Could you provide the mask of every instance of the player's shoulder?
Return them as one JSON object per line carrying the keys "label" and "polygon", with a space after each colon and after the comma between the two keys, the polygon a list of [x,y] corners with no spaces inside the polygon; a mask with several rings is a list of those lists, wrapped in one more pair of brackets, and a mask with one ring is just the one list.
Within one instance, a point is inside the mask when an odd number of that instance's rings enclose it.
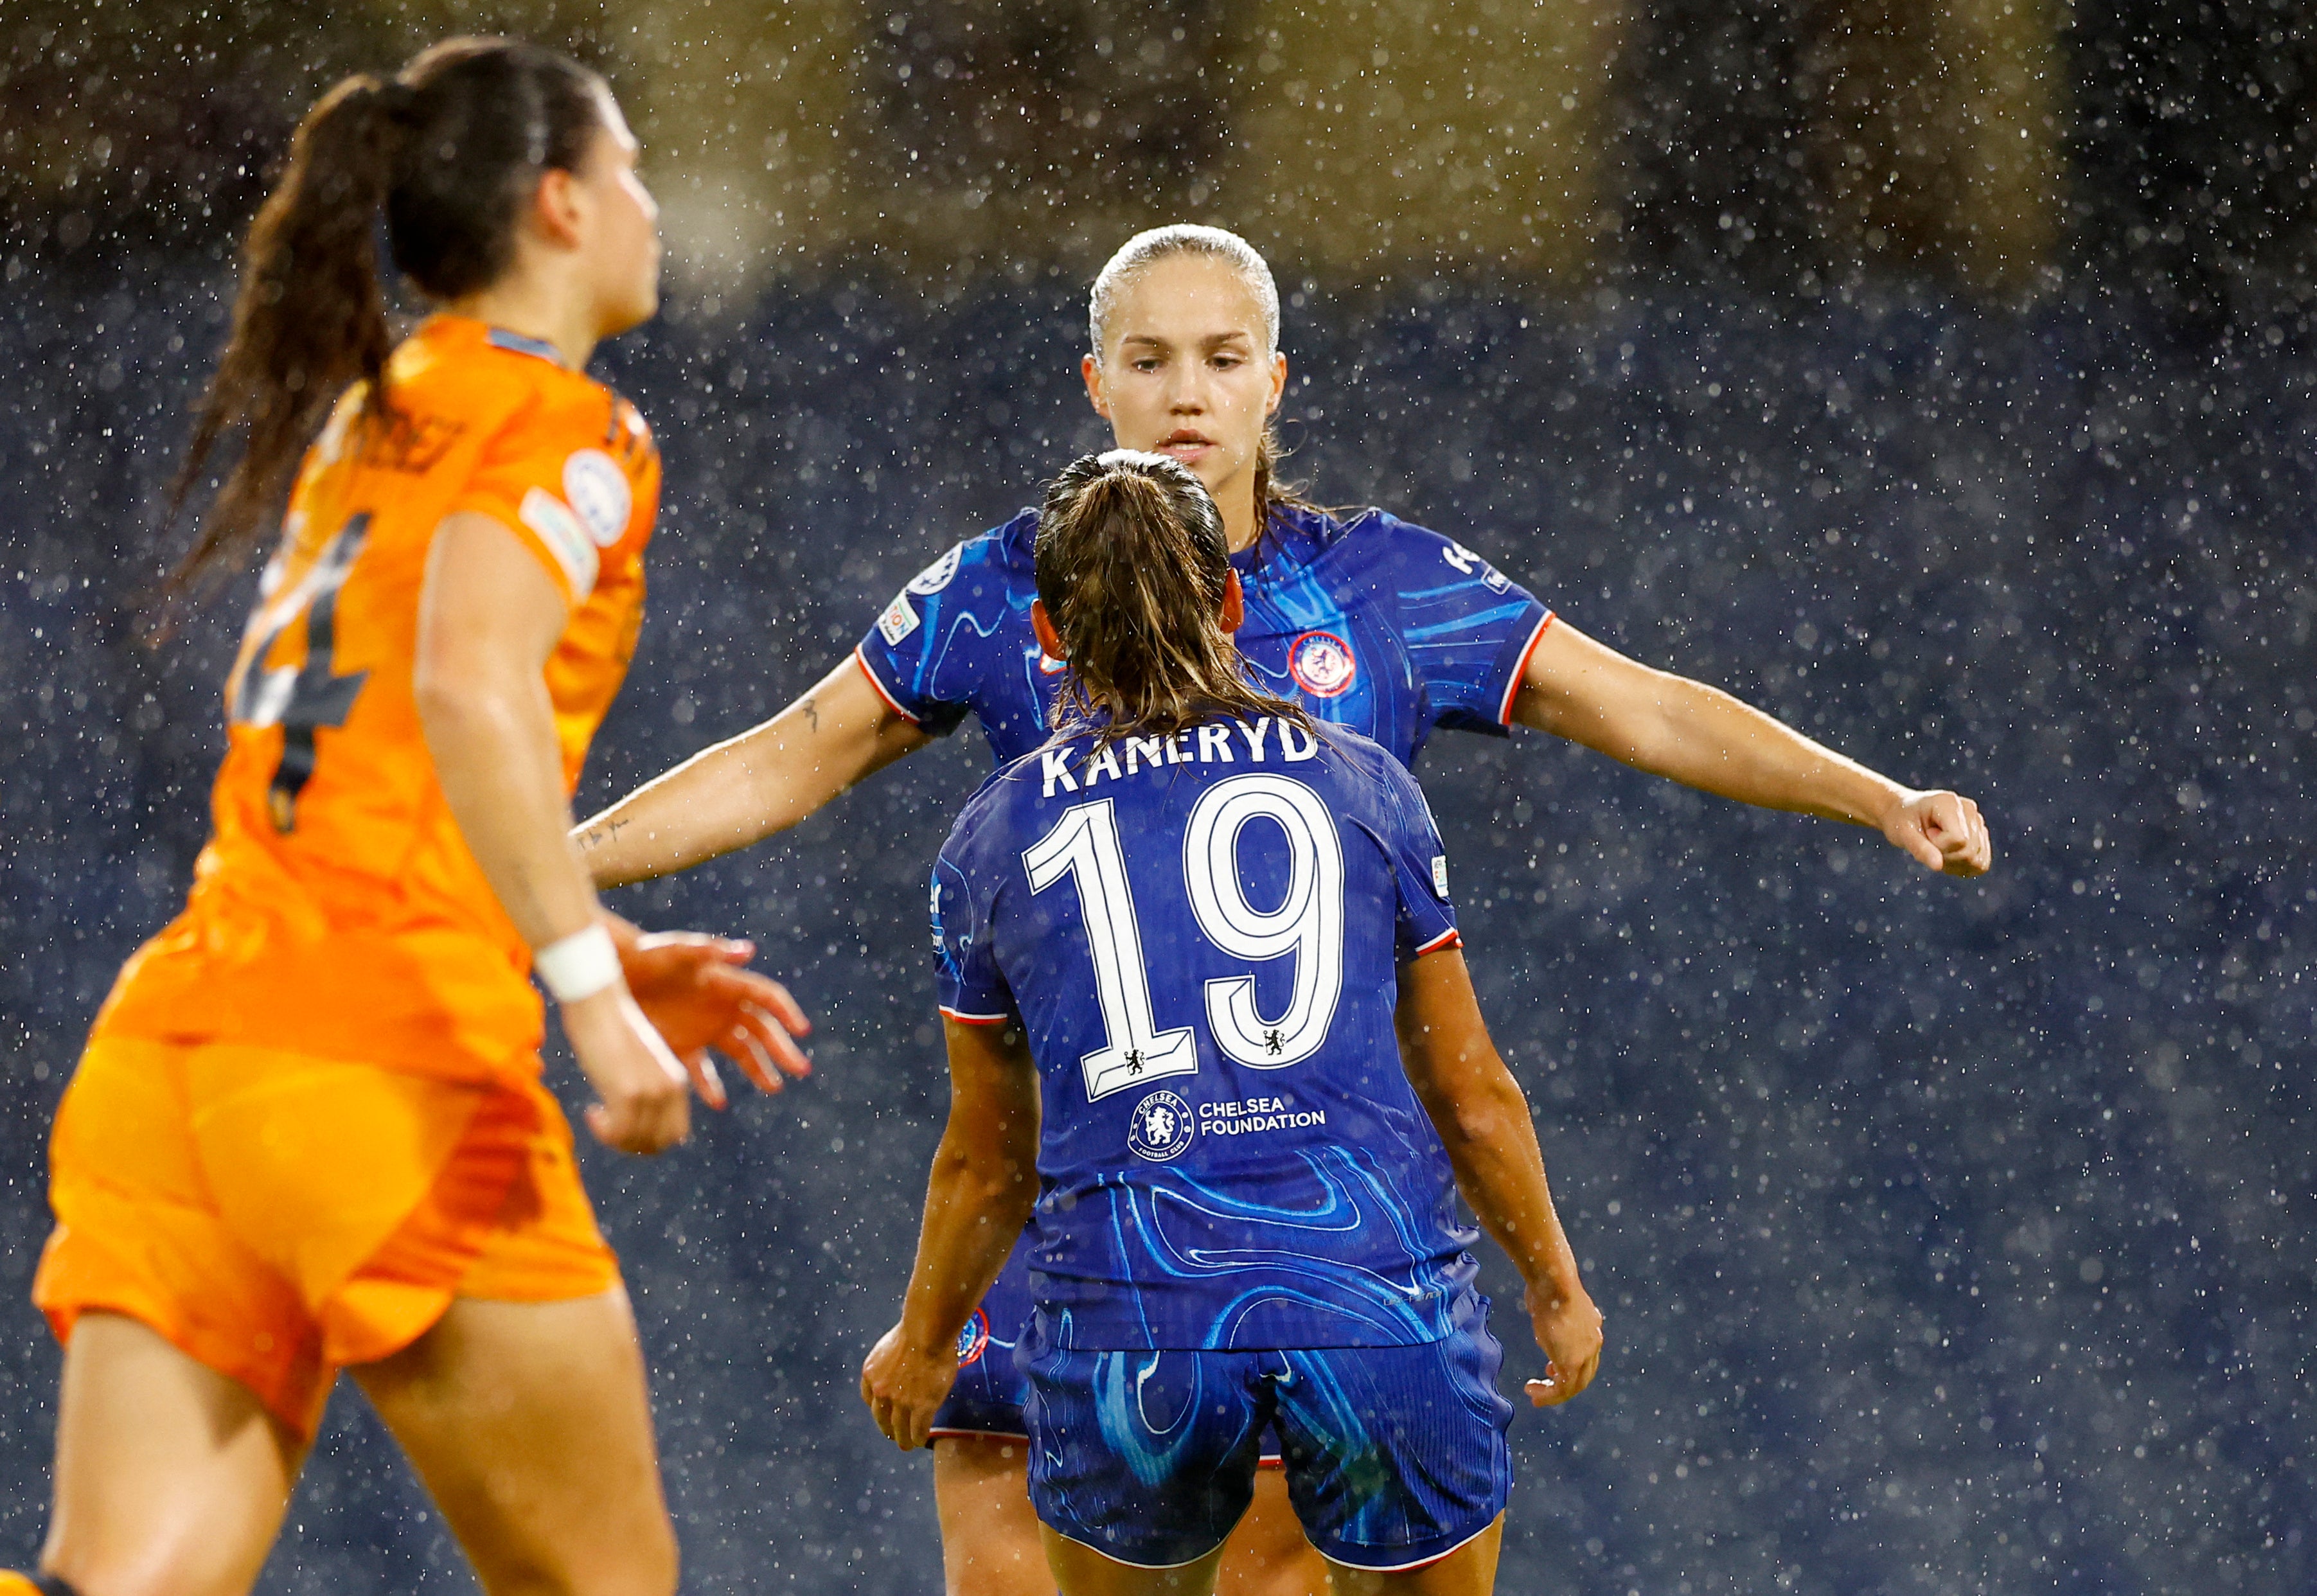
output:
{"label": "player's shoulder", "polygon": [[1388,749],[1363,733],[1348,726],[1321,722],[1314,727],[1327,758],[1356,783],[1373,783],[1407,777],[1405,769]]}
{"label": "player's shoulder", "polygon": [[1040,774],[1042,762],[1067,745],[1059,741],[1051,741],[994,769],[962,805],[943,853],[962,867],[968,867],[980,848],[1003,845],[1019,827],[1018,811],[1036,802],[1041,795]]}
{"label": "player's shoulder", "polygon": [[1026,509],[1009,521],[952,545],[906,584],[906,593],[926,599],[957,587],[962,577],[969,578],[968,586],[986,589],[987,578],[996,577],[1008,582],[1034,582],[1034,543],[1036,512]]}
{"label": "player's shoulder", "polygon": [[631,472],[657,455],[650,431],[639,408],[600,381],[564,365],[551,346],[535,338],[461,318],[440,316],[430,318],[397,348],[387,365],[389,399],[398,410],[490,434],[517,431],[546,446],[598,450],[611,456]]}
{"label": "player's shoulder", "polygon": [[987,567],[1005,572],[1011,579],[1035,587],[1035,545],[1040,516],[1034,507],[1025,507],[1007,521],[972,541],[979,545],[978,553]]}
{"label": "player's shoulder", "polygon": [[1345,523],[1341,542],[1348,553],[1378,564],[1403,568],[1421,577],[1445,573],[1450,579],[1478,577],[1494,570],[1484,559],[1457,539],[1378,507],[1370,507]]}
{"label": "player's shoulder", "polygon": [[1515,583],[1485,557],[1458,539],[1379,509],[1371,511],[1346,538],[1375,586],[1398,589],[1405,596],[1443,597],[1461,591],[1469,592],[1469,602],[1492,604],[1516,590]]}

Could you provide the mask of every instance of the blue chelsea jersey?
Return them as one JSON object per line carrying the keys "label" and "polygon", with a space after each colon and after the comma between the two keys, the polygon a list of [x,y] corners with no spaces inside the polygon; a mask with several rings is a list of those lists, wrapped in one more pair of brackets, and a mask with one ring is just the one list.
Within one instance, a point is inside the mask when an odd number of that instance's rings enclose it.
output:
{"label": "blue chelsea jersey", "polygon": [[[1254,548],[1232,556],[1245,591],[1246,619],[1235,640],[1257,685],[1300,703],[1316,718],[1359,731],[1409,766],[1435,726],[1503,734],[1529,653],[1552,616],[1534,596],[1455,542],[1375,509],[1344,521],[1321,512],[1285,507]],[[999,528],[955,546],[897,595],[861,644],[857,654],[876,688],[897,713],[930,731],[948,733],[970,710],[980,721],[1000,767],[1041,745],[1062,664],[1042,656],[1028,619],[1034,587],[1035,512],[1026,510]]]}
{"label": "blue chelsea jersey", "polygon": [[1167,739],[1124,739],[1096,752],[1091,736],[1056,741],[1002,768],[969,802],[936,862],[932,892],[942,1006],[954,1020],[1021,1024],[1042,1079],[1041,1194],[1028,1244],[1029,1287],[1045,1342],[1055,1347],[1239,1349],[1419,1344],[1444,1339],[1467,1302],[1475,1269],[1445,1150],[1403,1071],[1393,1026],[1398,964],[1455,940],[1443,847],[1415,780],[1383,749],[1358,734],[1257,718],[1216,720]]}

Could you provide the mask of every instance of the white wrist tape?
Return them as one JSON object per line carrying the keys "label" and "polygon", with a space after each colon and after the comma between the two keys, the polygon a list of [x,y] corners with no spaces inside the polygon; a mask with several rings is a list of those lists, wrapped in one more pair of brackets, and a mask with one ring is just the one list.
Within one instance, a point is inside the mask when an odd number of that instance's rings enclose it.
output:
{"label": "white wrist tape", "polygon": [[595,995],[621,979],[622,972],[618,952],[607,930],[602,925],[592,925],[534,952],[534,970],[541,982],[559,1002],[571,1002]]}

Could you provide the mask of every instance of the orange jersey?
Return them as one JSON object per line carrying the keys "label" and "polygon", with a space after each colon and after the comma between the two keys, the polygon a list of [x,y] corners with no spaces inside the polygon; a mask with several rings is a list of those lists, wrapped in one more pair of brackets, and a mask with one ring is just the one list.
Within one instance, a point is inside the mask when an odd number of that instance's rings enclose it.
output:
{"label": "orange jersey", "polygon": [[447,515],[479,511],[519,536],[571,602],[565,630],[545,672],[568,791],[630,662],[640,623],[643,552],[656,512],[660,471],[657,450],[637,411],[604,387],[557,363],[548,346],[461,318],[435,317],[395,351],[388,369],[390,415],[379,416],[350,391],[303,463],[226,697],[229,745],[212,792],[213,826],[185,911],[126,965],[96,1025],[96,1034],[271,1047],[471,1081],[535,1070],[544,1017],[527,976],[529,955],[452,820],[422,733],[412,688],[420,596],[433,533]]}

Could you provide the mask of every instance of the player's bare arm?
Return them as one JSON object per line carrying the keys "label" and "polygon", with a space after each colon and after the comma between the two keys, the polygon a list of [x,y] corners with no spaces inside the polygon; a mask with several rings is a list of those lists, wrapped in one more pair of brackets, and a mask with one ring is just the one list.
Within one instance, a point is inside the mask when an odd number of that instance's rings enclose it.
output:
{"label": "player's bare arm", "polygon": [[595,885],[610,887],[679,872],[791,828],[860,781],[933,740],[897,713],[879,695],[858,660],[848,656],[815,686],[769,721],[692,757],[583,824],[575,834]]}
{"label": "player's bare arm", "polygon": [[1833,819],[1876,829],[1929,869],[1964,877],[1983,874],[1992,863],[1990,836],[1976,802],[1948,790],[1913,790],[1840,755],[1722,690],[1633,661],[1556,617],[1532,653],[1515,706],[1515,719],[1595,749],[1635,768],[1739,802]]}
{"label": "player's bare arm", "polygon": [[957,1338],[1031,1218],[1038,1190],[1040,1101],[1036,1069],[1020,1030],[1014,1026],[977,1026],[944,1018],[953,1092],[948,1123],[933,1162],[917,1251],[899,1321],[881,1339],[863,1364],[861,1389],[881,1430],[905,1450],[927,1445],[933,1418],[957,1376]]}
{"label": "player's bare arm", "polygon": [[1489,1037],[1462,954],[1452,946],[1400,965],[1395,1023],[1404,1069],[1445,1146],[1460,1190],[1485,1230],[1508,1254],[1522,1276],[1537,1339],[1548,1359],[1545,1379],[1527,1381],[1527,1393],[1535,1405],[1557,1404],[1581,1392],[1595,1376],[1602,1347],[1602,1317],[1581,1283],[1578,1264],[1552,1201],[1539,1143],[1526,1098]]}
{"label": "player's bare arm", "polygon": [[[486,515],[462,511],[445,519],[433,542],[420,605],[413,687],[425,737],[448,804],[493,892],[520,933],[534,950],[553,946],[596,923],[594,889],[567,838],[569,817],[544,668],[563,632],[568,612],[564,595],[515,534]],[[578,1061],[601,1100],[587,1110],[590,1127],[609,1144],[631,1152],[657,1152],[688,1134],[686,1071],[636,1007],[623,979],[615,979],[591,994],[561,1005],[562,1018]]]}

